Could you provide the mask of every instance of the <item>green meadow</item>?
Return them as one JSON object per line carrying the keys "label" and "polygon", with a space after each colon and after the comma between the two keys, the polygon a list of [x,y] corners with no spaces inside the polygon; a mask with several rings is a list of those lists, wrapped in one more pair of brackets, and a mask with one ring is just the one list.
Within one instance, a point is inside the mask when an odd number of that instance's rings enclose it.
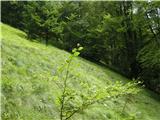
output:
{"label": "green meadow", "polygon": [[[55,83],[52,78],[58,66],[62,65],[68,57],[70,53],[52,46],[46,46],[33,40],[28,40],[27,35],[23,32],[19,30],[9,26],[5,24],[1,24],[1,28],[2,34],[1,38],[2,46],[1,45],[2,58],[1,62],[2,66],[2,80],[1,84],[2,92],[2,103],[1,107],[2,111],[2,119],[5,120],[59,120],[59,113],[58,109],[55,104],[55,99],[58,93],[59,92]],[[122,114],[122,112],[125,102],[125,97],[114,99],[110,99],[101,105],[95,104],[91,106],[83,112],[75,115],[72,120],[160,120],[160,97],[153,92],[143,87],[140,92],[136,96],[135,94],[127,104]],[[79,79],[81,79],[91,83],[94,83],[103,87],[107,86],[107,82],[112,82],[119,81],[126,82],[130,81],[130,80],[106,67],[100,66],[96,64],[79,57],[78,57],[73,60],[71,72],[72,76],[79,76]],[[73,68],[74,64],[78,64],[78,67],[74,67]],[[73,87],[76,87],[76,83],[73,82]],[[70,79],[74,79],[74,77],[70,78]]]}

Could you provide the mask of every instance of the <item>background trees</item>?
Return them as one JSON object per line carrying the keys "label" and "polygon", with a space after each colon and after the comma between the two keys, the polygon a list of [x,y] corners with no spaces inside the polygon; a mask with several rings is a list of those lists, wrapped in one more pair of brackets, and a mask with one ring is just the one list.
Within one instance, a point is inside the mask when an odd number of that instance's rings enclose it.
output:
{"label": "background trees", "polygon": [[159,49],[160,43],[160,2],[135,2],[131,1],[111,2],[102,2],[98,1],[94,2],[70,2],[43,2],[37,2],[15,2],[17,1],[11,2],[2,2],[2,22],[6,23],[19,28],[23,30],[27,33],[29,38],[35,38],[40,41],[45,43],[46,45],[50,44],[69,51],[76,46],[77,43],[81,44],[84,48],[84,50],[81,55],[81,56],[85,58],[101,64],[104,64],[117,71],[129,77],[139,78],[140,77],[145,83],[148,87],[160,93],[160,47]]}

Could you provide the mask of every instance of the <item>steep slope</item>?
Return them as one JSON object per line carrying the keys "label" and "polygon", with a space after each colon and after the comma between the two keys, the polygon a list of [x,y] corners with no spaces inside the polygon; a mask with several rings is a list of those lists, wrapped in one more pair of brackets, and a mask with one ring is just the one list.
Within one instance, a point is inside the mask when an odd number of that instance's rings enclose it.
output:
{"label": "steep slope", "polygon": [[[51,79],[53,72],[56,70],[57,66],[61,65],[65,60],[68,57],[69,53],[51,46],[46,46],[42,44],[30,41],[26,39],[26,34],[20,30],[16,29],[4,24],[1,24],[2,34],[2,98],[2,118],[5,120],[58,120],[58,113],[53,101],[56,95],[56,86]],[[84,113],[75,115],[73,119],[82,120],[159,120],[160,116],[160,97],[147,89],[143,89],[138,95],[133,97],[132,100],[126,106],[124,114],[121,114],[124,104],[124,99],[122,98],[115,101],[108,101],[103,104],[105,105],[96,105],[92,106],[87,110]],[[113,80],[128,81],[126,78],[106,68],[97,65],[81,58],[75,59],[73,64],[79,63],[79,67],[74,69],[76,73],[79,73],[80,79],[84,79],[89,82],[94,82],[101,85],[103,88],[106,84],[107,86],[106,81]]]}

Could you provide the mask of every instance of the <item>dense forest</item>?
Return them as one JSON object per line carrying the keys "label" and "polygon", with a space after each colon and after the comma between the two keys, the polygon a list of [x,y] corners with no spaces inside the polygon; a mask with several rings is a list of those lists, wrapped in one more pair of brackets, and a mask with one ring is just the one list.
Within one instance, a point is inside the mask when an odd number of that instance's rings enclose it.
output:
{"label": "dense forest", "polygon": [[9,24],[15,27],[19,28],[24,31],[28,34],[28,38],[35,39],[47,45],[49,44],[68,51],[75,47],[77,43],[83,46],[84,50],[81,55],[83,57],[97,63],[105,65],[120,73],[125,75],[130,78],[139,79],[143,81],[147,87],[157,92],[160,92],[160,7],[160,2],[156,1],[142,1],[144,2],[132,1],[111,2],[107,1],[103,2],[98,1],[92,2],[87,2],[81,1],[77,2],[73,1],[65,2],[47,2],[43,1],[39,2],[23,2],[11,1],[9,2],[2,2],[2,22]]}
{"label": "dense forest", "polygon": [[1,49],[2,57],[1,62],[2,66],[1,99],[2,120],[93,120],[158,120],[160,117],[160,43],[160,1],[70,1],[18,1],[1,1]]}
{"label": "dense forest", "polygon": [[3,22],[18,28],[26,32],[29,39],[34,39],[47,45],[53,45],[65,50],[69,51],[77,45],[75,44],[79,44],[84,47],[84,51],[82,52],[81,56],[87,59],[95,62],[99,64],[105,65],[118,72],[130,78],[138,79],[143,81],[147,87],[155,91],[160,93],[160,2],[156,1],[145,1],[141,2],[137,1],[127,1],[111,2],[107,1],[99,2],[101,1],[89,2],[85,1],[53,2],[49,1],[47,2],[43,1],[37,2],[24,2],[11,1],[7,2],[2,2],[2,22]]}

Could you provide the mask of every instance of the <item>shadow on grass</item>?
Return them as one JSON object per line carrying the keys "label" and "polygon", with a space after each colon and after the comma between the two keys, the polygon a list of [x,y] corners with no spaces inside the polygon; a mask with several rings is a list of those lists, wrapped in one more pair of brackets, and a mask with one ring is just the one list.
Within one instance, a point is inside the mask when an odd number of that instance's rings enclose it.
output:
{"label": "shadow on grass", "polygon": [[160,102],[160,95],[159,94],[152,91],[146,88],[145,90],[147,91],[147,96],[148,96],[155,99],[156,101]]}

